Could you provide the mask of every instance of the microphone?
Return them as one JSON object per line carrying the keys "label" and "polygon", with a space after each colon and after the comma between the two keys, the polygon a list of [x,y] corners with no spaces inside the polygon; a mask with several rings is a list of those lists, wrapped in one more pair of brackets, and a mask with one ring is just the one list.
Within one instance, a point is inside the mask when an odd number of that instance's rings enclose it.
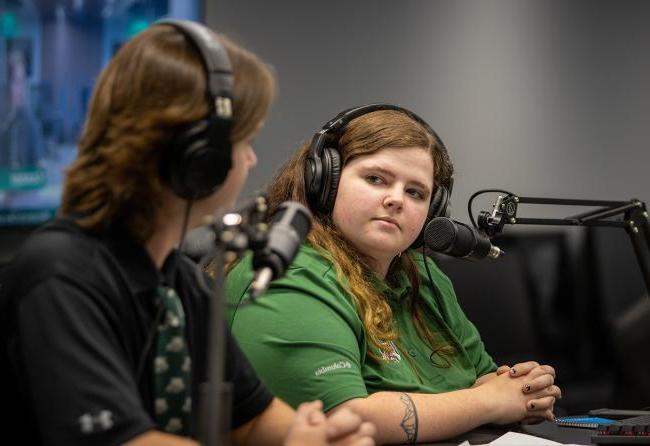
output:
{"label": "microphone", "polygon": [[295,257],[299,247],[307,235],[311,227],[312,215],[310,211],[300,203],[292,201],[286,201],[281,203],[272,218],[268,233],[268,240],[264,248],[255,252],[252,261],[255,274],[250,291],[250,295],[253,300],[264,292],[271,281],[282,276]]}
{"label": "microphone", "polygon": [[424,233],[424,242],[426,246],[433,251],[469,260],[480,260],[486,257],[497,258],[504,253],[501,249],[491,244],[490,239],[483,233],[474,229],[469,226],[446,217],[436,217],[429,222],[426,227]]}

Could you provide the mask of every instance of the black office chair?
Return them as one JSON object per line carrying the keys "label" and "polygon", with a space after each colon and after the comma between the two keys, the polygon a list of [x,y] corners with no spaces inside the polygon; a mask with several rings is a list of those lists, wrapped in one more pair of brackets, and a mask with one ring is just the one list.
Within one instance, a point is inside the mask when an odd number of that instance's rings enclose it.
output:
{"label": "black office chair", "polygon": [[449,276],[453,283],[459,303],[470,320],[477,326],[487,350],[498,364],[511,364],[523,358],[540,358],[540,344],[533,316],[535,312],[529,294],[520,255],[511,249],[510,244],[503,244],[499,246],[509,254],[497,260],[486,259],[478,262],[470,262],[450,257],[434,254],[434,258],[439,267]]}
{"label": "black office chair", "polygon": [[561,404],[568,413],[579,413],[595,407],[601,407],[608,402],[612,391],[612,377],[609,371],[593,370],[594,355],[588,314],[584,310],[584,293],[580,293],[582,275],[578,268],[584,255],[583,249],[569,250],[569,234],[563,231],[527,232],[504,234],[493,242],[507,253],[497,260],[487,259],[477,262],[469,262],[436,254],[439,266],[453,281],[459,301],[468,316],[477,326],[488,350],[498,364],[512,364],[526,359],[554,365],[558,373],[557,383],[563,388],[564,397]]}
{"label": "black office chair", "polygon": [[591,262],[594,307],[599,312],[600,326],[593,326],[593,337],[600,340],[598,355],[601,360],[599,367],[612,367],[614,375],[614,391],[608,405],[626,409],[640,409],[650,406],[650,356],[648,352],[650,345],[650,301],[632,245],[626,232],[622,229],[608,228],[589,228],[588,239],[592,253]]}
{"label": "black office chair", "polygon": [[611,406],[621,408],[650,410],[650,356],[648,352],[650,345],[650,297],[647,294],[643,295],[619,317],[612,323],[612,343],[614,347],[614,361],[616,373],[615,388],[611,402]]}

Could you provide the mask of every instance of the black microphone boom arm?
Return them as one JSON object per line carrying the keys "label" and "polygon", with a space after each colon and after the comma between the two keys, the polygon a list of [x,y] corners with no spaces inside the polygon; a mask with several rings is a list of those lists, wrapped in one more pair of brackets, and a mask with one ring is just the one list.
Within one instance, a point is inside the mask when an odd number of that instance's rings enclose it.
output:
{"label": "black microphone boom arm", "polygon": [[[545,225],[568,226],[609,227],[624,228],[630,238],[647,290],[650,296],[650,219],[645,203],[637,199],[626,201],[616,201],[546,198],[540,197],[521,197],[514,194],[498,195],[492,213],[483,210],[478,216],[478,226],[491,237],[501,233],[505,224],[516,225]],[[599,207],[594,210],[561,219],[541,218],[522,218],[517,215],[520,204],[561,205]],[[616,220],[609,219],[618,216],[623,218]]]}

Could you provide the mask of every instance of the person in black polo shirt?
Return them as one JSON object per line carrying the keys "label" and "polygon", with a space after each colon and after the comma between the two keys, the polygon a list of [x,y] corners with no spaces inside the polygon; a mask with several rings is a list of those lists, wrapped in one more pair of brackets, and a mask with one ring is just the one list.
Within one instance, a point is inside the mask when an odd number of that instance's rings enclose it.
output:
{"label": "person in black polo shirt", "polygon": [[[196,266],[175,249],[187,229],[198,226],[205,216],[232,206],[257,158],[251,144],[265,117],[274,93],[274,80],[269,67],[247,51],[193,22],[170,22],[153,25],[123,46],[99,77],[79,145],[79,155],[67,171],[60,216],[33,233],[4,272],[1,283],[2,357],[3,401],[9,410],[3,423],[21,444],[79,445],[171,445],[194,444],[199,384],[205,381],[208,295],[196,284]],[[236,444],[310,444],[371,445],[374,429],[350,411],[326,419],[319,402],[305,403],[296,412],[271,395],[227,332],[227,380],[233,383],[232,438]]]}

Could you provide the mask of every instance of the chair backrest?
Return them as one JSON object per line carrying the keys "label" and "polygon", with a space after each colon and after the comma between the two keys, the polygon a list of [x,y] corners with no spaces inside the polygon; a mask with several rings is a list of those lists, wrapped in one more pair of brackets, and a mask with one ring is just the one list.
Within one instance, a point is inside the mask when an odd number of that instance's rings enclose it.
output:
{"label": "chair backrest", "polygon": [[591,274],[593,282],[599,286],[595,291],[600,302],[604,323],[611,324],[642,297],[647,292],[639,266],[629,237],[623,229],[615,228],[588,228],[588,242],[591,246],[593,262]]}
{"label": "chair backrest", "polygon": [[528,359],[547,361],[560,359],[569,362],[574,347],[567,345],[566,339],[577,339],[578,333],[572,333],[577,315],[575,309],[573,276],[570,265],[566,234],[562,232],[527,233],[501,236],[494,243],[507,253],[497,260],[487,259],[477,262],[469,262],[440,255],[435,256],[440,267],[452,280],[460,303],[469,318],[478,328],[488,350],[497,362],[510,363]]}
{"label": "chair backrest", "polygon": [[650,356],[646,353],[650,348],[650,300],[629,236],[623,229],[609,228],[590,228],[588,232],[588,241],[591,252],[591,277],[594,284],[593,295],[601,316],[602,328],[593,336],[599,336],[603,339],[606,352],[601,353],[613,367],[615,386],[610,406],[634,409],[640,409],[650,406]]}

